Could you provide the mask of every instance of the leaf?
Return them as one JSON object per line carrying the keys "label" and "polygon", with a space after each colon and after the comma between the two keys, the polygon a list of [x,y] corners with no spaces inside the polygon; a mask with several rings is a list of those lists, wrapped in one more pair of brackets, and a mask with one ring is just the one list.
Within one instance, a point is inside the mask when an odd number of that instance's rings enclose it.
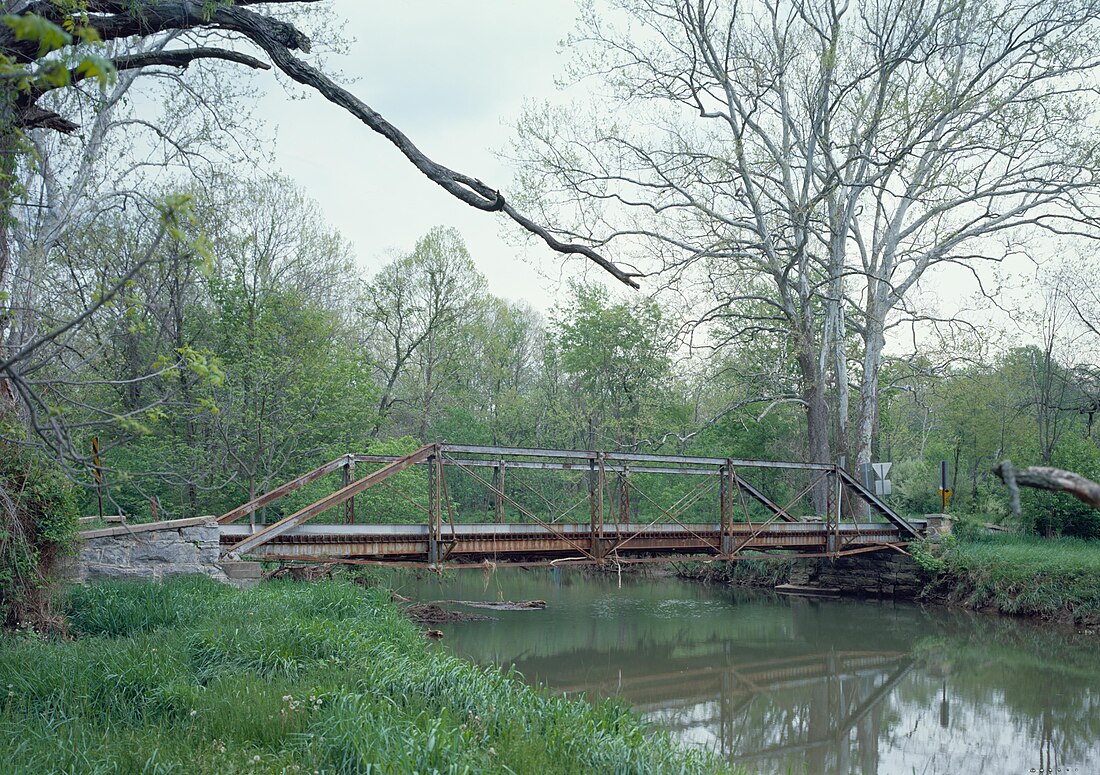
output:
{"label": "leaf", "polygon": [[116,71],[112,62],[100,55],[89,54],[84,56],[76,68],[77,74],[87,78],[94,78],[103,86],[109,85],[113,79]]}
{"label": "leaf", "polygon": [[63,63],[56,61],[48,61],[43,64],[38,74],[38,78],[42,81],[51,86],[60,87],[68,85],[70,81],[70,73]]}
{"label": "leaf", "polygon": [[101,43],[102,41],[100,34],[96,28],[89,26],[83,26],[76,28],[75,33],[83,43]]}
{"label": "leaf", "polygon": [[72,44],[72,36],[58,25],[36,14],[27,13],[25,14],[8,14],[1,18],[14,32],[17,40],[26,41],[37,41],[39,45],[39,56]]}

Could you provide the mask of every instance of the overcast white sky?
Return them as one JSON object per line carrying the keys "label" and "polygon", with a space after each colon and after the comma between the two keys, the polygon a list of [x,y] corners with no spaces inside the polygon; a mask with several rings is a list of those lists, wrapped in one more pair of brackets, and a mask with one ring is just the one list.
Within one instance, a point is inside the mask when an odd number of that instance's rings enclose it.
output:
{"label": "overcast white sky", "polygon": [[[442,0],[408,0],[401,2],[330,0],[334,12],[347,20],[346,34],[355,40],[348,55],[330,58],[328,66],[356,79],[349,89],[397,126],[434,160],[509,192],[513,170],[493,152],[505,149],[525,100],[565,99],[554,82],[563,75],[568,54],[558,45],[574,27],[577,12],[576,0],[481,0],[464,3]],[[565,260],[538,242],[521,243],[523,232],[501,216],[477,211],[458,201],[421,175],[392,145],[342,109],[314,93],[292,101],[274,78],[265,72],[254,80],[264,91],[257,115],[277,131],[275,165],[319,202],[330,223],[354,243],[360,265],[372,273],[396,252],[410,251],[417,239],[435,225],[455,226],[461,233],[494,295],[524,301],[545,312],[554,304],[566,278],[584,270],[589,279],[603,281],[614,293],[625,293],[622,286],[578,259]],[[934,273],[922,283],[942,315],[974,306],[976,285],[964,269]],[[971,320],[1005,321],[997,310],[987,313],[965,313]],[[1021,265],[1023,275],[1034,270]]]}
{"label": "overcast white sky", "polygon": [[[469,3],[423,0],[393,3],[333,0],[334,10],[348,20],[347,34],[356,39],[348,56],[330,58],[331,67],[358,79],[350,89],[399,128],[434,160],[508,192],[511,170],[493,152],[505,147],[525,99],[556,99],[555,77],[562,75],[564,63],[557,44],[572,28],[577,12],[574,0],[481,0]],[[387,260],[391,250],[408,251],[430,227],[439,224],[459,228],[494,294],[547,309],[559,284],[561,259],[544,246],[518,244],[519,227],[509,227],[502,216],[483,213],[462,204],[420,174],[389,142],[317,94],[291,102],[273,78],[265,74],[255,81],[268,89],[260,104],[259,115],[277,128],[276,165],[319,202],[330,222],[355,244],[360,264],[371,272]],[[514,238],[506,241],[502,223]]]}

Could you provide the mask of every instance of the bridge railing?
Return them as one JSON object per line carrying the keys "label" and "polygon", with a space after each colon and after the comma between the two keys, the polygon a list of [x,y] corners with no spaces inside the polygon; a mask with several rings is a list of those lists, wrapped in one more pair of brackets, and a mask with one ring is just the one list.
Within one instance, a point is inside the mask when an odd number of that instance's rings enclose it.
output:
{"label": "bridge railing", "polygon": [[[706,542],[720,535],[720,554],[736,553],[776,522],[823,522],[832,533],[830,551],[844,550],[840,526],[846,519],[859,529],[867,507],[908,536],[916,534],[912,526],[839,467],[827,464],[691,456],[446,444],[436,443],[404,456],[347,454],[258,497],[218,518],[222,524],[253,515],[293,492],[339,470],[341,488],[248,537],[230,550],[238,553],[252,549],[306,521],[325,516],[329,522],[427,525],[430,545],[438,548],[448,534],[452,545],[457,541],[457,524],[496,523],[537,525],[596,561],[658,525],[674,525]],[[588,537],[582,541],[564,527],[588,525]],[[735,523],[747,523],[748,529],[734,530]]]}

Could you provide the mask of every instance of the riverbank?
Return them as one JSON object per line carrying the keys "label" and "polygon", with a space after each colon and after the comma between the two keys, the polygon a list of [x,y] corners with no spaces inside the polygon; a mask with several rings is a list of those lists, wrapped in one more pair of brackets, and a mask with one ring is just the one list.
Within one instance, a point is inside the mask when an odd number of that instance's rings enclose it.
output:
{"label": "riverbank", "polygon": [[0,645],[0,757],[7,773],[183,772],[201,774],[432,772],[450,773],[723,772],[723,765],[704,753],[680,748],[620,705],[569,700],[528,686],[516,677],[458,659],[429,643],[389,600],[388,593],[343,582],[269,582],[243,593],[202,578],[183,578],[162,583],[108,583],[72,588],[67,607],[71,641],[45,640],[31,633],[6,635]]}
{"label": "riverbank", "polygon": [[1013,535],[990,535],[946,542],[940,552],[915,552],[930,579],[918,599],[1011,615],[1030,616],[1075,626],[1093,628],[1100,626],[1100,542],[1077,539]]}
{"label": "riverbank", "polygon": [[[1016,535],[981,535],[963,540],[950,538],[939,544],[923,544],[911,548],[914,559],[912,571],[919,584],[894,585],[897,568],[886,569],[883,588],[893,590],[887,596],[1015,616],[1031,617],[1089,629],[1100,627],[1100,542],[1061,538],[1055,539]],[[850,594],[878,596],[867,583],[868,567],[879,555],[868,554],[835,560],[744,560],[680,566],[680,577],[704,582],[770,589],[793,580],[801,583],[812,566],[831,566],[828,580]],[[843,579],[845,572],[860,576],[851,587],[844,588]],[[899,554],[880,552],[881,558],[896,564]]]}

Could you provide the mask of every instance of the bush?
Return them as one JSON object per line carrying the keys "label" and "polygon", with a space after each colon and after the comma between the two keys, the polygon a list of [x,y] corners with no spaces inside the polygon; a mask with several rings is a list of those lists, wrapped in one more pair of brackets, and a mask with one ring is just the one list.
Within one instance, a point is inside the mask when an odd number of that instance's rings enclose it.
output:
{"label": "bush", "polygon": [[919,515],[923,514],[938,513],[942,511],[942,500],[939,494],[939,471],[936,463],[919,459],[907,459],[896,462],[892,467],[890,472],[893,485],[892,503],[905,512]]}
{"label": "bush", "polygon": [[1,443],[0,448],[0,617],[7,626],[29,624],[37,628],[50,628],[58,622],[51,609],[51,588],[59,559],[71,549],[79,515],[75,489],[59,470],[40,456],[9,443]]}

